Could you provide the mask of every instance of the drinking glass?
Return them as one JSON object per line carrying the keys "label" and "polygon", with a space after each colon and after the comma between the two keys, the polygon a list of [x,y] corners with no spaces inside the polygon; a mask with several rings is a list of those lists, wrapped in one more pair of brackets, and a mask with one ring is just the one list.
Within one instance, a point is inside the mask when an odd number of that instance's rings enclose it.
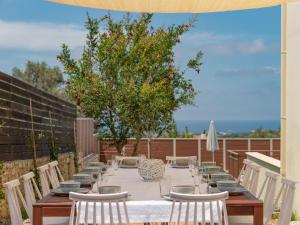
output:
{"label": "drinking glass", "polygon": [[189,158],[188,163],[189,170],[192,174],[192,171],[194,167],[194,160],[191,158]]}
{"label": "drinking glass", "polygon": [[170,194],[171,186],[171,177],[169,176],[164,176],[164,177],[160,179],[159,184],[160,192],[160,196],[163,197]]}
{"label": "drinking glass", "polygon": [[209,185],[208,182],[201,182],[199,186],[199,194],[207,194],[208,193],[208,189]]}
{"label": "drinking glass", "polygon": [[201,181],[200,174],[198,173],[196,174],[195,174],[193,178],[195,187],[195,193],[200,193],[200,187]]}
{"label": "drinking glass", "polygon": [[96,193],[98,192],[98,188],[101,184],[101,178],[102,180],[101,176],[102,177],[101,173],[93,172],[91,175],[92,179],[94,179],[96,181],[95,184],[92,189],[92,192],[96,192]]}
{"label": "drinking glass", "polygon": [[138,168],[140,168],[140,166],[141,166],[143,161],[146,160],[146,156],[142,154],[140,154],[138,160]]}
{"label": "drinking glass", "polygon": [[119,166],[118,161],[114,160],[112,162],[112,167],[116,172],[118,170]]}
{"label": "drinking glass", "polygon": [[108,183],[109,175],[108,174],[104,174],[102,175],[100,180],[101,180],[100,186],[107,185]]}

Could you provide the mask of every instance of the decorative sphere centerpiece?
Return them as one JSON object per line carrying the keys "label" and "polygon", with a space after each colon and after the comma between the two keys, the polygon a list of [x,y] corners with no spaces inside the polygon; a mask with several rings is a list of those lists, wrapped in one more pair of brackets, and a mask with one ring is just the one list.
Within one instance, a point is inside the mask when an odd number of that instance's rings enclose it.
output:
{"label": "decorative sphere centerpiece", "polygon": [[146,159],[141,162],[140,163],[138,170],[139,174],[143,179],[145,181],[149,182],[157,180],[163,177],[165,169],[165,166],[163,161],[158,159]]}

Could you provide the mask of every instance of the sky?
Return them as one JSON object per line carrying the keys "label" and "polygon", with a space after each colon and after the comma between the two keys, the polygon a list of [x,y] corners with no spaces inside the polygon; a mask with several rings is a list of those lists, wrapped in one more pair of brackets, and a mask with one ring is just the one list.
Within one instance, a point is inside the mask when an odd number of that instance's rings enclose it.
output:
{"label": "sky", "polygon": [[[192,57],[200,50],[204,53],[203,64],[200,75],[190,71],[185,75],[187,79],[191,79],[195,88],[199,93],[195,99],[195,105],[183,107],[175,113],[175,120],[279,120],[280,116],[280,7],[234,12],[199,14],[155,14],[153,18],[153,26],[185,23],[194,15],[198,16],[194,28],[182,36],[180,44],[175,48],[176,58],[175,62],[180,67],[184,68],[188,59]],[[100,17],[108,13],[107,11],[68,6],[48,2],[44,0],[0,0],[0,71],[10,74],[13,67],[24,68],[27,60],[44,61],[53,66],[58,64],[56,57],[60,51],[62,42],[68,44],[72,50],[72,54],[76,57],[80,55],[85,39],[86,32],[84,25],[87,13],[95,17]],[[110,12],[114,19],[120,19],[124,13],[121,12]]]}

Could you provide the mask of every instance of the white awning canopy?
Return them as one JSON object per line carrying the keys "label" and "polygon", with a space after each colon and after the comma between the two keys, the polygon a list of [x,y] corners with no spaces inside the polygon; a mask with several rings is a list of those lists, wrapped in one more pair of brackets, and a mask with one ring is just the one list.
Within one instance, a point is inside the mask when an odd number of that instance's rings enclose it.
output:
{"label": "white awning canopy", "polygon": [[133,12],[139,12],[162,13],[194,13],[217,12],[230,11],[261,8],[276,6],[285,3],[295,1],[293,0],[50,0],[48,1],[70,5],[78,6],[101,9],[110,10]]}

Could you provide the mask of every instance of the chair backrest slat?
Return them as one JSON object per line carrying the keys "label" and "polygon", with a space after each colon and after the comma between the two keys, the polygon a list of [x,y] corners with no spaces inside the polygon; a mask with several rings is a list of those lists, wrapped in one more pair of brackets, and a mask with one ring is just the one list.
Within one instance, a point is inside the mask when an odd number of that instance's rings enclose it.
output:
{"label": "chair backrest slat", "polygon": [[291,217],[293,204],[295,192],[296,184],[297,183],[293,181],[285,178],[282,178],[282,185],[280,190],[277,196],[273,209],[275,209],[276,205],[278,205],[280,200],[281,200],[280,211],[279,215],[279,219],[277,225],[284,225],[289,224],[290,219]]}
{"label": "chair backrest slat", "polygon": [[169,222],[170,225],[173,219],[174,210],[175,206],[175,200],[173,200],[172,203],[171,212]]}
{"label": "chair backrest slat", "polygon": [[264,204],[264,223],[267,224],[271,221],[271,219],[273,212],[273,207],[275,200],[275,196],[277,179],[278,175],[274,173],[268,171],[266,172],[265,173],[265,179],[258,195],[257,198],[263,200]]}
{"label": "chair backrest slat", "polygon": [[177,221],[177,225],[180,225],[180,219],[181,215],[182,211],[181,213],[182,206],[182,202],[180,202],[179,205],[178,214]]}
{"label": "chair backrest slat", "polygon": [[108,202],[109,206],[109,211],[110,225],[113,225],[114,223],[113,219],[113,215],[111,201]]}
{"label": "chair backrest slat", "polygon": [[[116,224],[122,224],[122,216],[120,204],[122,202],[123,204],[125,220],[127,225],[129,225],[129,219],[126,204],[126,200],[128,196],[127,192],[118,193],[114,194],[82,194],[70,192],[70,199],[73,200],[73,204],[77,204],[78,205],[77,209],[76,225],[82,224],[86,225],[91,224],[103,224],[101,225],[107,224],[114,225],[116,220]],[[70,225],[74,225],[75,212],[72,210],[70,217]],[[101,214],[100,221],[97,221],[97,210],[99,210],[99,206]],[[106,220],[105,216],[109,216]]]}
{"label": "chair backrest slat", "polygon": [[116,202],[117,212],[119,223],[119,225],[123,224],[122,223],[122,219],[120,209],[119,202]]}
{"label": "chair backrest slat", "polygon": [[251,176],[249,180],[249,184],[248,189],[250,192],[251,193],[255,196],[256,196],[257,192],[258,182],[259,178],[260,166],[253,164],[250,165],[251,171]]}
{"label": "chair backrest slat", "polygon": [[246,186],[248,185],[248,182],[250,178],[251,172],[251,168],[249,166],[252,162],[250,160],[246,159],[244,159],[243,164],[243,166],[240,172],[238,179],[241,184],[241,185]]}
{"label": "chair backrest slat", "polygon": [[193,224],[196,225],[197,225],[197,202],[194,202],[194,220]]}
{"label": "chair backrest slat", "polygon": [[49,172],[49,168],[47,164],[37,168],[38,170],[39,175],[41,184],[42,191],[42,195],[45,196],[50,193],[50,183],[49,183],[51,179],[50,173]]}
{"label": "chair backrest slat", "polygon": [[[78,206],[78,210],[76,220],[76,225],[79,225],[79,223],[81,215],[81,206],[82,202],[80,201]],[[70,217],[71,220],[73,216],[74,218],[75,216],[75,211]],[[74,202],[73,202],[74,204],[76,203]]]}
{"label": "chair backrest slat", "polygon": [[[223,207],[223,213],[224,219],[221,221],[224,221],[224,225],[228,225],[229,224],[228,221],[227,208],[225,207]],[[222,202],[223,206],[226,206],[225,199],[223,199]]]}
{"label": "chair backrest slat", "polygon": [[104,205],[102,201],[101,203],[101,225],[105,225],[104,216]]}
{"label": "chair backrest slat", "polygon": [[64,180],[61,173],[59,168],[58,165],[58,161],[53,161],[49,163],[48,164],[50,177],[50,181],[53,188],[55,188],[59,187],[60,183],[60,182],[64,181]]}
{"label": "chair backrest slat", "polygon": [[244,172],[240,172],[245,174],[239,176],[240,181],[239,179],[241,185],[243,186],[251,193],[255,196],[256,196],[257,189],[258,183],[259,178],[260,168],[259,166],[246,159],[244,161]]}
{"label": "chair backrest slat", "polygon": [[[227,211],[226,208],[225,201],[228,197],[228,192],[224,192],[215,194],[199,195],[194,195],[171,192],[170,197],[173,201],[171,213],[169,223],[171,224],[173,221],[173,217],[175,206],[175,204],[178,204],[178,212],[176,224],[179,225],[182,221],[180,220],[183,206],[187,207],[186,208],[185,213],[185,225],[189,223],[190,215],[192,216],[194,225],[201,222],[201,224],[205,225],[207,222],[211,225],[218,224],[222,224],[224,219],[226,225],[228,225]],[[202,217],[198,222],[198,215]],[[199,209],[198,204],[201,206],[201,210]],[[209,215],[206,219],[206,212]],[[190,206],[194,203],[194,207]],[[221,216],[223,212],[224,216]]]}
{"label": "chair backrest slat", "polygon": [[89,202],[86,202],[85,210],[84,221],[84,225],[87,225],[88,223],[88,212]]}
{"label": "chair backrest slat", "polygon": [[129,219],[127,207],[126,202],[127,201],[123,200],[123,205],[125,213],[126,223],[128,225],[130,224]]}
{"label": "chair backrest slat", "polygon": [[22,205],[28,215],[30,220],[32,220],[32,214],[30,214],[29,208],[20,190],[20,183],[18,179],[16,179],[11,181],[4,184],[6,194],[9,207],[10,214],[11,220],[12,225],[23,225],[23,221],[21,211],[21,206],[19,200],[21,200]]}
{"label": "chair backrest slat", "polygon": [[[73,201],[71,209],[71,213],[69,214],[74,215],[75,213],[75,211],[76,203],[74,202]],[[73,225],[74,223],[74,217],[70,217],[69,224],[69,225]]]}
{"label": "chair backrest slat", "polygon": [[23,181],[25,197],[26,203],[28,207],[29,215],[27,216],[32,217],[32,211],[33,211],[32,207],[35,202],[36,204],[36,195],[39,200],[42,199],[42,196],[34,178],[35,178],[35,176],[33,172],[30,172],[22,176],[21,177],[21,178]]}
{"label": "chair backrest slat", "polygon": [[202,202],[202,224],[205,224],[206,219],[205,216],[205,204],[206,203]]}
{"label": "chair backrest slat", "polygon": [[93,205],[93,225],[96,225],[96,215],[97,217],[96,210],[96,202],[94,202]]}
{"label": "chair backrest slat", "polygon": [[220,203],[221,202],[217,201],[217,211],[219,223],[222,225],[223,223],[222,213],[220,207]]}
{"label": "chair backrest slat", "polygon": [[185,225],[188,225],[189,215],[189,208],[190,204],[191,203],[187,202],[186,210],[185,221]]}
{"label": "chair backrest slat", "polygon": [[214,223],[214,219],[213,212],[212,203],[213,202],[209,201],[210,215],[210,224],[213,225]]}

